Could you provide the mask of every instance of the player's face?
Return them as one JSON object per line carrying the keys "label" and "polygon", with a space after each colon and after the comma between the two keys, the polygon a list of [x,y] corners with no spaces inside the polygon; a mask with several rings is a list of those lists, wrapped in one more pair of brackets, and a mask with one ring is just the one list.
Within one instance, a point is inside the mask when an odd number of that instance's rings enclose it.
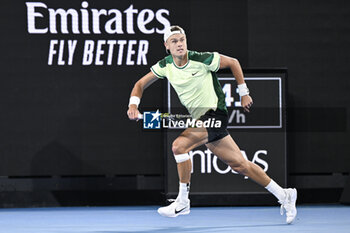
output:
{"label": "player's face", "polygon": [[178,57],[183,56],[187,54],[187,45],[186,36],[183,34],[177,33],[179,34],[175,34],[168,38],[168,39],[165,44],[167,50],[169,50],[172,55]]}

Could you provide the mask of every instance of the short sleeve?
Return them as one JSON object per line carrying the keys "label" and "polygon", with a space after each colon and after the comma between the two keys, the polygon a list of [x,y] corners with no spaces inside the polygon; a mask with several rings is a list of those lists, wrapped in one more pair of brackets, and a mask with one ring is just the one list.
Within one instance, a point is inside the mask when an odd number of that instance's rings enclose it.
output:
{"label": "short sleeve", "polygon": [[213,72],[217,72],[219,70],[220,66],[220,54],[217,52],[215,52],[211,53],[213,54],[212,59],[209,65],[208,64],[208,69]]}
{"label": "short sleeve", "polygon": [[166,77],[164,73],[165,73],[164,67],[163,69],[160,65],[160,62],[158,62],[150,68],[153,74],[157,77],[161,79],[164,79]]}

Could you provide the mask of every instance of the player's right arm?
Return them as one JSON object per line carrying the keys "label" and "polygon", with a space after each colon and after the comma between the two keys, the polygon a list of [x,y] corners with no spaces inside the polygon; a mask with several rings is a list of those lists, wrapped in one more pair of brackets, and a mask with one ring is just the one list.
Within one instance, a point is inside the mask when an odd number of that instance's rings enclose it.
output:
{"label": "player's right arm", "polygon": [[[159,78],[155,76],[152,72],[150,72],[148,73],[136,82],[132,90],[130,97],[135,99],[135,97],[141,99],[143,92],[146,88],[159,79]],[[134,120],[138,119],[139,112],[138,109],[138,104],[129,104],[129,108],[127,112],[127,114],[130,120]]]}

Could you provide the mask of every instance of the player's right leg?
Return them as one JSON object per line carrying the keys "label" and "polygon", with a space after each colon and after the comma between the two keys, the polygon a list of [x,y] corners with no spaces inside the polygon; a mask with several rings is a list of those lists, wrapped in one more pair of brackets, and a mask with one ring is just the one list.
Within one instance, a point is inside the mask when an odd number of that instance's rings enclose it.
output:
{"label": "player's right leg", "polygon": [[172,149],[177,165],[179,180],[179,192],[177,197],[173,203],[167,206],[159,208],[158,211],[159,214],[166,217],[176,217],[180,215],[190,214],[190,208],[189,191],[191,171],[192,166],[190,158],[188,154],[189,151],[198,146],[202,145],[207,142],[208,135],[206,130],[201,128],[188,128],[177,138],[175,140],[172,145]]}
{"label": "player's right leg", "polygon": [[261,167],[245,159],[244,158],[239,148],[230,135],[229,135],[221,139],[207,144],[206,145],[212,152],[233,169],[239,173],[250,178],[259,184],[264,187],[274,195],[275,195],[281,205],[281,214],[283,214],[283,210],[285,210],[287,215],[286,222],[289,224],[293,222],[297,214],[296,205],[297,193],[296,189],[284,189],[275,182],[263,171]]}

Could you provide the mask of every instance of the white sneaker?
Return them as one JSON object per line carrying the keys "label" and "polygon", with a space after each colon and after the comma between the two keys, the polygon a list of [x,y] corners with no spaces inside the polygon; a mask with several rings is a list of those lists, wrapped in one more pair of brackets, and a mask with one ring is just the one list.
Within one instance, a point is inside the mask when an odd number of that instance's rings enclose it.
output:
{"label": "white sneaker", "polygon": [[297,214],[296,204],[297,196],[297,191],[296,189],[288,188],[289,189],[284,189],[286,196],[285,200],[278,202],[282,205],[281,206],[280,212],[282,216],[285,209],[286,212],[286,222],[289,224],[291,224],[294,220]]}
{"label": "white sneaker", "polygon": [[179,215],[185,215],[190,213],[190,200],[188,199],[184,202],[176,199],[174,202],[167,206],[158,208],[158,212],[159,214],[165,217],[176,217]]}

